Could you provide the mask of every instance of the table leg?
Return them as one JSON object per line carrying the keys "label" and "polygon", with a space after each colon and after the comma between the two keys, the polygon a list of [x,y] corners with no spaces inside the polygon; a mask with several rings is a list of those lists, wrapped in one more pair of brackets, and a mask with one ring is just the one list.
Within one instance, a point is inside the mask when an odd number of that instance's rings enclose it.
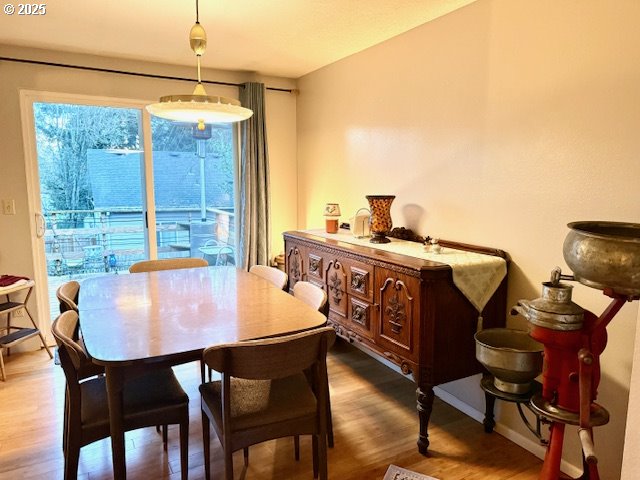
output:
{"label": "table leg", "polygon": [[419,416],[419,436],[417,444],[419,452],[423,455],[426,455],[429,444],[428,435],[428,425],[433,405],[434,398],[433,385],[424,385],[426,386],[421,386],[416,390],[417,402],[417,408]]}
{"label": "table leg", "polygon": [[496,423],[494,417],[495,397],[487,392],[485,392],[485,417],[483,422],[484,428],[485,433],[492,433]]}
{"label": "table leg", "polygon": [[123,407],[124,369],[116,367],[107,366],[105,369],[108,399],[112,452],[113,473],[115,480],[126,480],[125,436],[124,434]]}

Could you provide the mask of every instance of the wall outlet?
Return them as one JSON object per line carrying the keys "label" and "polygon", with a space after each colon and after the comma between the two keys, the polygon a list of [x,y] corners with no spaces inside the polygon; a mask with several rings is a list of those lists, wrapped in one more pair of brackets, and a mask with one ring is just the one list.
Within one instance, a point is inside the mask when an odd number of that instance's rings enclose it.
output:
{"label": "wall outlet", "polygon": [[3,203],[2,204],[3,214],[8,215],[15,215],[16,213],[15,200],[13,199],[6,199],[1,202]]}
{"label": "wall outlet", "polygon": [[12,311],[12,316],[17,317],[24,317],[24,310],[25,309],[21,308],[19,309],[18,309],[13,312]]}

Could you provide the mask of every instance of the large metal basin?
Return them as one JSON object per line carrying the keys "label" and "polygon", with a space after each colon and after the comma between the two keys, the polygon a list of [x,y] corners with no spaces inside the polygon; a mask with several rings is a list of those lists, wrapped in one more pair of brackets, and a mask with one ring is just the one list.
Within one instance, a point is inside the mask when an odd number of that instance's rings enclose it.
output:
{"label": "large metal basin", "polygon": [[593,221],[570,222],[568,226],[571,230],[565,239],[563,247],[563,255],[576,280],[585,285],[602,290],[607,288],[611,289],[616,293],[635,296],[640,295],[640,224],[615,222]]}
{"label": "large metal basin", "polygon": [[542,344],[530,337],[528,333],[524,331],[504,328],[493,328],[479,331],[475,334],[476,348],[476,358],[494,377],[494,384],[496,388],[504,392],[515,394],[525,394],[531,389],[531,382],[542,372],[543,358],[542,353],[544,348]]}

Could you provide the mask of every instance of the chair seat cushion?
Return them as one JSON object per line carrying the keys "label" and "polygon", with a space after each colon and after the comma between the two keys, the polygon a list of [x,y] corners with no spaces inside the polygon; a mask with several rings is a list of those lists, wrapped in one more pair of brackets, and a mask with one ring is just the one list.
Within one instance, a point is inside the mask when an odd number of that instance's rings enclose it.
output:
{"label": "chair seat cushion", "polygon": [[[301,373],[288,377],[270,380],[251,380],[235,378],[231,379],[231,420],[234,430],[239,430],[272,424],[302,417],[316,415],[316,399],[304,375]],[[216,418],[217,423],[221,422],[222,401],[221,396],[221,380],[200,385],[200,391],[202,398]]]}
{"label": "chair seat cushion", "polygon": [[[180,385],[171,368],[153,371],[144,375],[126,381],[123,393],[124,412],[125,422],[130,418],[140,414],[149,414],[156,410],[160,410],[179,405],[188,404],[188,397]],[[86,381],[80,384],[82,398],[81,421],[84,426],[95,426],[101,424],[107,424],[109,420],[108,405],[105,377],[101,376]]]}

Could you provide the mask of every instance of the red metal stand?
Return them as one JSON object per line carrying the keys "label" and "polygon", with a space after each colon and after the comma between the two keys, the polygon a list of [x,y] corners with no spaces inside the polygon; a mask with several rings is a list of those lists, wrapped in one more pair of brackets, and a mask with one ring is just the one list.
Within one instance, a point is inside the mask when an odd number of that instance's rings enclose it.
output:
{"label": "red metal stand", "polygon": [[556,480],[560,478],[560,468],[565,428],[565,424],[578,425],[583,451],[583,461],[584,471],[581,479],[599,480],[597,465],[593,444],[592,427],[608,423],[608,412],[595,403],[600,379],[600,368],[599,357],[606,347],[607,341],[606,327],[627,301],[631,301],[639,297],[621,296],[605,289],[604,294],[614,298],[606,310],[598,317],[589,311],[585,311],[583,327],[579,330],[565,331],[547,328],[532,324],[530,335],[544,345],[543,386],[541,398],[537,403],[532,398],[532,403],[539,413],[551,421],[549,442],[540,478],[544,480]]}

